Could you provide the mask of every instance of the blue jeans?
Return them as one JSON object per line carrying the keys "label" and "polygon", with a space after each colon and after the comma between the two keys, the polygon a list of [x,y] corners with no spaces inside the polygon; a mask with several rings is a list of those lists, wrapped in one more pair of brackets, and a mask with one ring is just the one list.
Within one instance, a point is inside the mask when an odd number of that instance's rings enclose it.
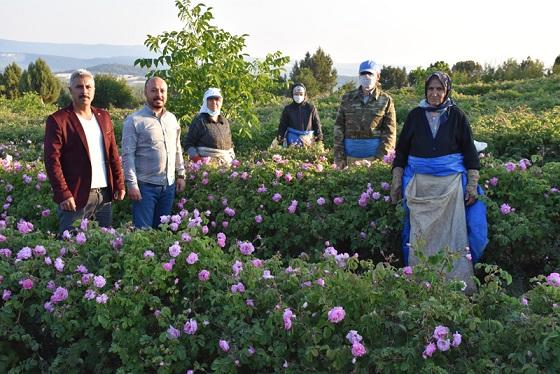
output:
{"label": "blue jeans", "polygon": [[139,182],[138,184],[141,195],[141,200],[132,202],[133,223],[136,228],[146,229],[151,227],[152,228],[157,229],[160,223],[160,217],[164,215],[170,215],[175,195],[175,185],[174,183],[168,186]]}
{"label": "blue jeans", "polygon": [[71,230],[74,228],[73,223],[77,220],[81,220],[85,218],[89,220],[95,219],[101,227],[109,227],[112,223],[112,215],[111,198],[109,188],[96,188],[90,190],[90,192],[86,206],[75,211],[66,211],[59,208],[58,206],[59,229],[59,234],[62,234],[66,230]]}

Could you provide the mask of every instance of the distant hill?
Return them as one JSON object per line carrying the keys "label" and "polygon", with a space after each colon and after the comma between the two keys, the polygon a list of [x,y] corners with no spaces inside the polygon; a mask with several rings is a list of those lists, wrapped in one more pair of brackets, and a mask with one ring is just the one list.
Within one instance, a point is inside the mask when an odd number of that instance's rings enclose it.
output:
{"label": "distant hill", "polygon": [[26,69],[30,63],[35,61],[39,58],[43,59],[49,66],[53,72],[63,72],[80,68],[84,68],[101,65],[108,65],[117,64],[121,66],[127,65],[133,68],[133,64],[137,57],[129,56],[121,56],[106,58],[98,58],[84,59],[69,57],[54,55],[49,55],[30,53],[24,53],[4,52],[0,51],[0,69],[3,69],[12,62],[16,62],[22,69]]}
{"label": "distant hill", "polygon": [[52,43],[42,43],[28,42],[0,39],[0,52],[11,52],[15,53],[47,55],[69,57],[77,59],[92,59],[105,58],[128,57],[132,56],[147,57],[152,55],[145,46],[94,44],[74,44]]}
{"label": "distant hill", "polygon": [[[140,68],[132,65],[118,64],[99,64],[101,65],[89,66],[84,68],[95,74],[104,73],[102,74],[122,75],[141,76],[145,76],[148,70],[144,68]],[[60,72],[61,73],[73,73],[74,69],[69,70]]]}

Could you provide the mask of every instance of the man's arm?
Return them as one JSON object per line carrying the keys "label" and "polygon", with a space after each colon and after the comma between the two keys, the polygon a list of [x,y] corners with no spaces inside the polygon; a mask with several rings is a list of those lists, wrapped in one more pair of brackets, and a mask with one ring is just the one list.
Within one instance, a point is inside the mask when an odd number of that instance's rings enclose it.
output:
{"label": "man's arm", "polygon": [[58,204],[74,197],[69,189],[65,178],[62,171],[61,158],[64,141],[64,136],[60,124],[55,120],[53,116],[49,116],[46,123],[44,145],[44,159],[46,171],[53,190],[54,200]]}
{"label": "man's arm", "polygon": [[333,129],[334,137],[334,160],[338,167],[342,167],[346,166],[346,158],[344,146],[345,130],[345,122],[346,122],[344,106],[344,97],[339,107],[337,115]]}
{"label": "man's arm", "polygon": [[175,168],[176,174],[177,174],[176,185],[177,192],[182,192],[185,188],[185,179],[184,181],[185,173],[185,168],[182,149],[181,144],[181,130],[180,125],[176,122],[177,129],[176,142]]}
{"label": "man's arm", "polygon": [[382,158],[391,150],[395,149],[397,127],[396,114],[392,98],[389,97],[388,103],[386,109],[383,119],[383,127],[382,125],[383,130],[381,138],[381,144],[378,150],[377,154],[377,158]]}
{"label": "man's arm", "polygon": [[133,118],[130,116],[124,120],[122,135],[122,157],[125,181],[128,189],[138,189],[138,184],[135,165],[135,155],[137,144],[137,133]]}
{"label": "man's arm", "polygon": [[116,200],[123,200],[125,193],[125,187],[123,171],[114,132],[114,127],[111,118],[107,113],[107,119],[110,130],[110,134],[108,138],[105,140],[109,142],[109,163],[113,177],[113,183],[114,189],[113,193]]}

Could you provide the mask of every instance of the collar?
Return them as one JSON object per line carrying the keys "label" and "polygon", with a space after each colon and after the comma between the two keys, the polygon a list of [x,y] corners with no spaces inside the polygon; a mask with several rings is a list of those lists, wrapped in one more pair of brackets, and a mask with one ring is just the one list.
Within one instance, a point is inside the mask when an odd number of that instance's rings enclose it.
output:
{"label": "collar", "polygon": [[164,107],[160,116],[158,116],[155,112],[149,105],[145,104],[142,110],[146,113],[154,117],[158,118],[162,118],[167,112],[165,108],[166,107]]}
{"label": "collar", "polygon": [[[376,100],[379,98],[380,94],[380,90],[378,85],[376,85],[376,86],[371,92],[369,95],[369,96],[374,98]],[[354,92],[353,98],[360,100],[366,95],[363,94],[361,86],[356,90]]]}

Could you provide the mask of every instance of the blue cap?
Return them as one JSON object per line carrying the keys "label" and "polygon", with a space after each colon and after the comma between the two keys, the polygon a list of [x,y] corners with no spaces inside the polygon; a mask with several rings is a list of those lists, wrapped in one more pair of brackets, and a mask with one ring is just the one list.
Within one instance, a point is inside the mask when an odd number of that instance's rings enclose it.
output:
{"label": "blue cap", "polygon": [[381,67],[375,61],[371,60],[366,60],[360,64],[359,71],[359,73],[365,72],[376,73],[374,72],[380,73],[381,71]]}

